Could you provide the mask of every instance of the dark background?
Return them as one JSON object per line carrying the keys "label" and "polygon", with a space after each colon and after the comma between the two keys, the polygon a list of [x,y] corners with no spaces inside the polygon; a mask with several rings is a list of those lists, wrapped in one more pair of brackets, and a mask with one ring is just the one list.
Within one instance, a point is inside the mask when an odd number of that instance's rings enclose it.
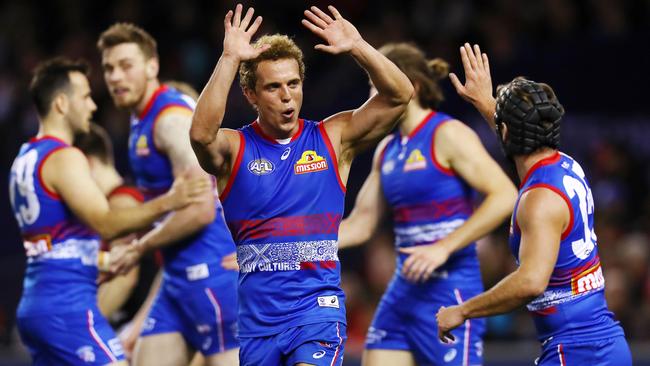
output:
{"label": "dark background", "polygon": [[[522,0],[476,1],[463,0],[406,0],[398,1],[332,1],[339,11],[356,25],[366,40],[376,47],[390,41],[412,41],[424,49],[429,57],[442,57],[450,63],[453,71],[463,74],[457,47],[466,41],[479,43],[489,56],[495,85],[520,75],[552,85],[567,112],[563,125],[562,150],[580,160],[590,181],[596,202],[596,231],[606,279],[609,305],[623,323],[628,337],[644,349],[650,336],[650,215],[648,188],[650,157],[650,114],[648,110],[650,10],[649,0]],[[188,82],[201,91],[221,52],[224,14],[236,4],[231,1],[96,1],[66,0],[42,1],[24,0],[0,2],[0,165],[5,178],[21,143],[36,133],[38,121],[27,92],[32,69],[41,59],[60,54],[89,60],[93,66],[91,82],[98,109],[94,120],[107,128],[113,137],[119,171],[129,176],[126,152],[128,113],[114,109],[102,79],[95,43],[99,33],[116,21],[132,21],[143,27],[157,39],[161,60],[160,80],[176,79]],[[355,108],[366,100],[368,93],[368,78],[349,56],[333,56],[312,50],[319,40],[300,24],[303,10],[312,4],[324,8],[331,2],[271,1],[244,2],[244,6],[253,5],[264,20],[258,35],[275,32],[290,34],[304,51],[307,68],[301,117],[318,120],[344,109]],[[348,295],[349,322],[348,361],[352,363],[363,347],[363,338],[375,306],[391,274],[393,264],[391,235],[389,228],[377,234],[369,246],[340,252],[344,270],[343,285]],[[0,360],[21,359],[14,323],[14,310],[20,294],[24,260],[23,249],[9,205],[6,178],[0,184]],[[485,286],[491,286],[515,267],[502,229],[479,242]],[[441,82],[447,98],[441,109],[477,129],[485,145],[511,175],[513,170],[503,160],[493,135],[484,125],[477,113],[456,95],[447,79]],[[487,340],[509,342],[534,340],[533,324],[523,311],[490,319]],[[256,118],[235,82],[231,92],[224,126],[237,128]],[[347,213],[369,169],[372,150],[356,159],[348,183]],[[489,343],[485,350],[492,359],[502,359],[507,352],[491,352]],[[522,359],[530,363],[536,352],[520,351]]]}

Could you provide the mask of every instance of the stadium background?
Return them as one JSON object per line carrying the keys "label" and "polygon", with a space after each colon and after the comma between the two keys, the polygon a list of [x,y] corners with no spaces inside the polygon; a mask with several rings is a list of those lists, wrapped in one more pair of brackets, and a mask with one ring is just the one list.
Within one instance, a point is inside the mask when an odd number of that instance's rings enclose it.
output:
{"label": "stadium background", "polygon": [[[624,326],[638,364],[650,364],[650,196],[647,189],[650,178],[650,114],[648,109],[650,53],[650,0],[504,0],[490,1],[450,0],[407,0],[397,1],[331,1],[360,30],[365,39],[376,47],[390,41],[414,41],[431,57],[444,57],[456,72],[463,74],[457,48],[466,41],[479,43],[489,56],[495,85],[521,75],[551,84],[568,112],[563,122],[562,150],[579,160],[588,174],[595,198],[597,231],[606,280],[609,305]],[[95,42],[100,32],[115,21],[130,21],[141,25],[157,39],[161,60],[161,80],[184,80],[200,90],[210,74],[222,49],[223,17],[235,1],[160,1],[6,0],[0,3],[0,163],[4,178],[21,143],[37,131],[37,118],[27,92],[30,72],[37,62],[55,54],[87,58],[93,66],[91,82],[98,109],[94,119],[108,129],[114,141],[119,171],[129,176],[125,142],[128,131],[128,114],[114,109],[103,83]],[[311,4],[324,7],[331,2],[316,0],[310,3],[299,1],[248,1],[265,19],[259,34],[280,32],[292,35],[305,54],[307,69],[301,117],[318,119],[361,104],[368,95],[368,79],[350,57],[332,56],[312,50],[317,38],[299,24],[304,9]],[[346,348],[346,364],[357,365],[366,329],[394,266],[390,230],[382,230],[366,247],[340,252],[349,318],[349,338]],[[14,312],[21,290],[24,256],[15,221],[10,213],[6,179],[1,179],[0,190],[0,365],[22,365],[28,362],[14,327]],[[539,353],[531,320],[524,311],[489,319],[486,349],[487,365],[528,365]],[[515,267],[507,248],[505,227],[479,242],[484,283],[490,287]],[[476,112],[456,95],[448,80],[442,82],[448,98],[441,109],[468,123],[478,131],[485,145],[512,175],[513,171],[502,158],[497,143]],[[232,89],[224,126],[237,128],[256,118],[236,84]],[[355,160],[348,185],[347,213],[370,167],[371,150]]]}

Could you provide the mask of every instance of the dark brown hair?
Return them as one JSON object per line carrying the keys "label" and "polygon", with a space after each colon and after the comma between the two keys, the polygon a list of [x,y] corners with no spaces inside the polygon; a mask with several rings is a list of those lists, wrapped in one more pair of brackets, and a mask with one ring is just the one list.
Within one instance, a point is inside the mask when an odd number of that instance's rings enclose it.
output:
{"label": "dark brown hair", "polygon": [[449,70],[449,64],[441,58],[436,58],[432,60],[427,60],[424,52],[414,45],[409,43],[390,43],[381,47],[379,51],[391,61],[396,64],[401,71],[410,79],[414,86],[417,85],[417,98],[421,106],[433,109],[437,109],[444,98],[443,94],[438,82],[448,76]]}
{"label": "dark brown hair", "polygon": [[82,151],[87,157],[95,157],[104,163],[112,165],[114,164],[113,148],[112,142],[106,130],[102,127],[95,123],[91,123],[90,126],[89,132],[77,135],[75,138],[74,145]]}
{"label": "dark brown hair", "polygon": [[143,53],[146,59],[158,58],[157,43],[151,35],[143,29],[131,23],[125,23],[115,23],[101,34],[97,43],[97,46],[100,51],[125,43],[136,43]]}
{"label": "dark brown hair", "polygon": [[38,113],[42,117],[46,116],[50,110],[52,101],[59,91],[68,92],[70,89],[70,72],[79,72],[87,76],[89,72],[89,66],[84,60],[74,61],[64,57],[57,57],[45,61],[38,64],[34,71],[29,90]]}

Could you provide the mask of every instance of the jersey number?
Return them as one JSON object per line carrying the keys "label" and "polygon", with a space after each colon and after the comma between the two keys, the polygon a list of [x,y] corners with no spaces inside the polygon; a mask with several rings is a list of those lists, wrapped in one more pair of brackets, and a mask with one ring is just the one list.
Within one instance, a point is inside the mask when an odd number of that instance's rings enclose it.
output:
{"label": "jersey number", "polygon": [[589,215],[592,215],[594,211],[594,203],[592,193],[585,181],[585,174],[580,166],[574,161],[572,170],[580,179],[575,178],[567,175],[563,177],[563,185],[568,194],[571,199],[577,195],[579,200],[579,207],[584,228],[584,236],[580,240],[572,241],[572,249],[574,254],[580,259],[585,259],[590,255],[594,248],[597,239],[595,233],[589,226]]}
{"label": "jersey number", "polygon": [[[32,150],[17,159],[13,164],[10,185],[10,198],[18,224],[21,228],[25,225],[33,224],[38,219],[40,212],[40,204],[35,190],[34,181],[34,173],[38,157],[38,151]],[[23,198],[16,203],[16,194]]]}

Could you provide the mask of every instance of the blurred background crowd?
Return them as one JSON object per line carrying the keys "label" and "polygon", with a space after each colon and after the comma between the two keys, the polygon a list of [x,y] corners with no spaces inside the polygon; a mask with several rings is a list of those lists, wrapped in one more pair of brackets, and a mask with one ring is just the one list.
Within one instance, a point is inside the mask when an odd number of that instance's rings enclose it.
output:
{"label": "blurred background crowd", "polygon": [[[307,68],[301,117],[317,120],[361,104],[368,97],[368,79],[350,57],[329,55],[312,50],[318,39],[300,25],[303,10],[311,5],[324,6],[331,4],[358,27],[364,38],[376,47],[391,41],[412,41],[424,49],[429,57],[442,57],[452,65],[452,71],[463,75],[458,50],[463,41],[479,43],[490,58],[494,83],[506,82],[519,75],[551,84],[567,112],[562,125],[562,150],[580,161],[590,181],[596,204],[596,231],[605,274],[608,304],[622,324],[630,341],[650,345],[650,221],[650,112],[648,105],[650,78],[650,0],[513,0],[477,1],[465,0],[367,0],[335,1],[246,1],[244,5],[253,5],[264,20],[260,33],[286,33],[294,38],[305,54]],[[108,130],[114,140],[118,169],[129,176],[126,149],[129,113],[114,109],[105,87],[95,43],[100,32],[116,21],[131,21],[143,27],[157,39],[161,65],[161,80],[183,80],[200,90],[208,78],[221,52],[224,14],[235,5],[235,1],[159,1],[7,0],[0,3],[0,164],[5,178],[21,143],[36,133],[37,117],[27,91],[33,66],[47,57],[60,54],[89,60],[93,68],[91,79],[93,97],[99,106],[94,119]],[[350,363],[362,352],[365,333],[380,296],[392,274],[394,266],[391,226],[387,224],[365,247],[342,251],[343,285],[347,295],[349,339],[345,350]],[[16,224],[10,212],[6,178],[0,182],[0,365],[20,364],[18,336],[14,329],[14,311],[21,292],[24,255]],[[486,287],[493,285],[516,266],[506,246],[507,226],[479,242],[481,266]],[[447,97],[441,109],[474,127],[491,153],[514,178],[512,167],[502,158],[497,141],[476,112],[456,95],[447,79],[442,81]],[[526,340],[534,345],[534,328],[528,315],[521,311],[490,319],[486,340],[509,342]],[[231,92],[224,125],[235,129],[255,119],[236,83]],[[350,209],[370,167],[371,150],[355,161],[348,184],[346,212]],[[535,353],[522,356],[529,364]]]}

